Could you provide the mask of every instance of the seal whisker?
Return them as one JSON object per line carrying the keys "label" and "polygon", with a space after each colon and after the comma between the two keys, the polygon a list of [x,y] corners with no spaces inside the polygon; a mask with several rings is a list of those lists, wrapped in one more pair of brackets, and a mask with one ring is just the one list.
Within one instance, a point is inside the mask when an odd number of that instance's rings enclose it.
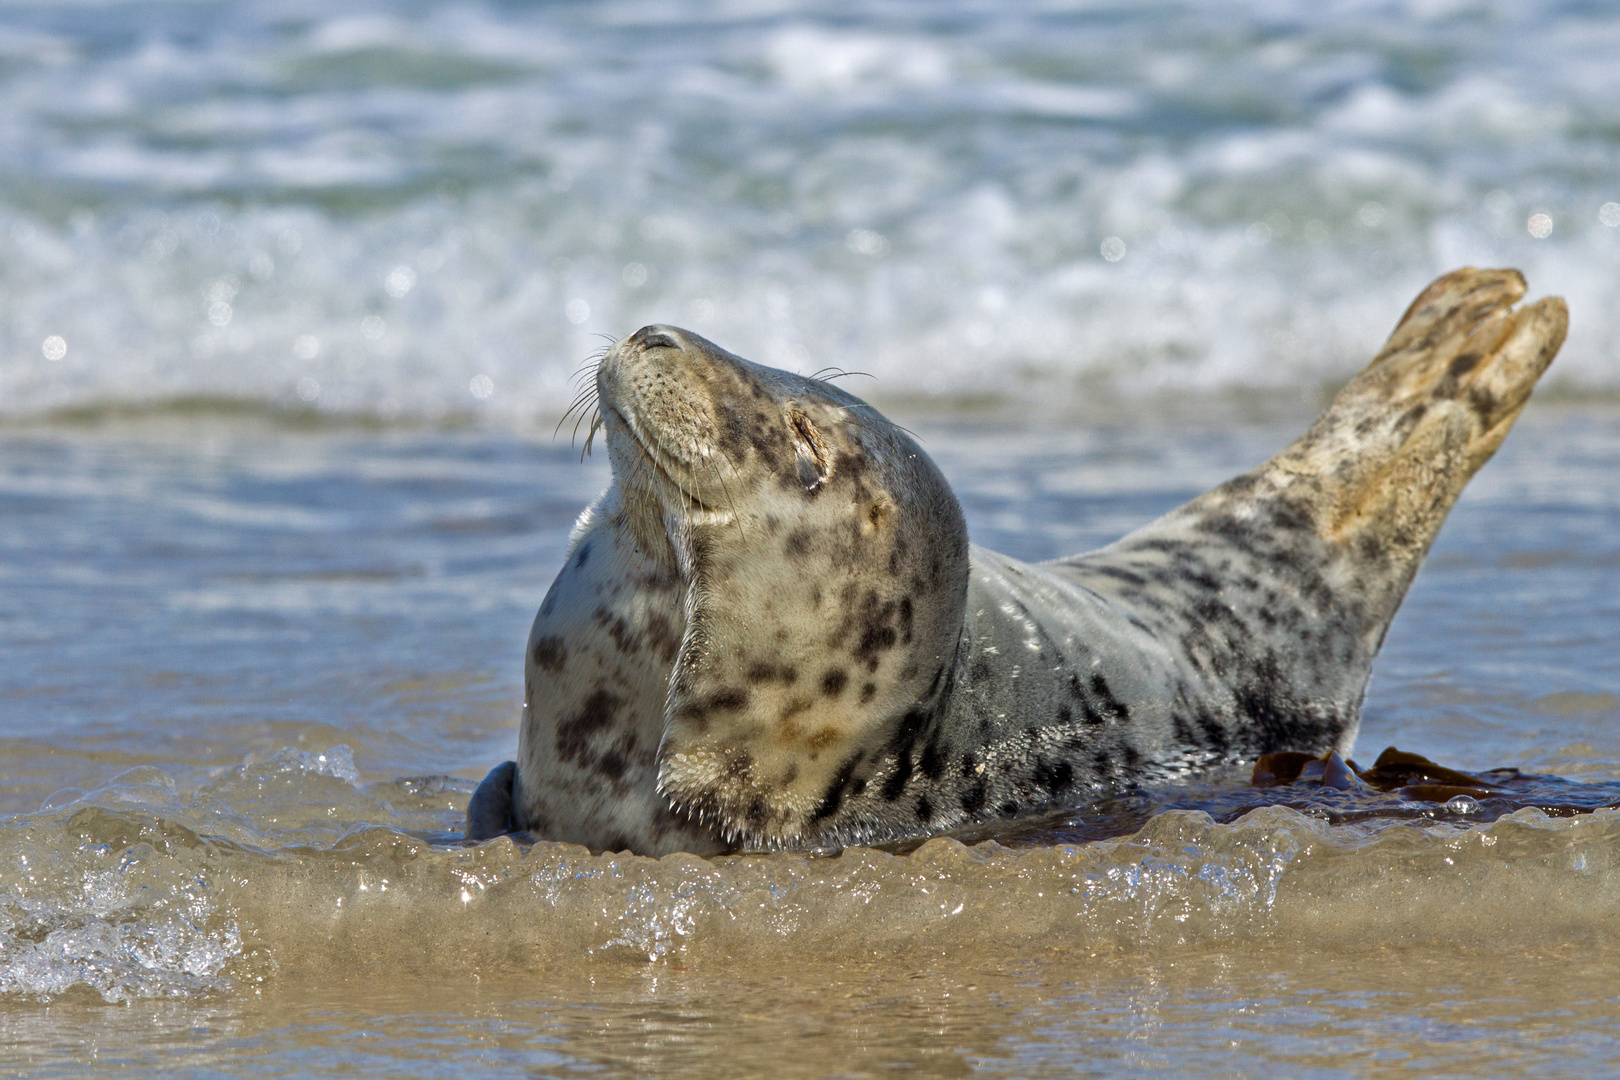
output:
{"label": "seal whisker", "polygon": [[594,437],[597,431],[602,428],[604,422],[599,407],[592,414],[590,424],[580,458],[581,462],[591,453]]}
{"label": "seal whisker", "polygon": [[[704,458],[708,462],[711,472],[720,485],[727,501],[727,507],[731,521],[735,523],[743,536],[747,537],[747,530],[742,518],[737,510],[735,499],[719,466],[715,463],[713,454],[705,454]],[[737,467],[734,463],[730,463],[734,473],[737,473]]]}
{"label": "seal whisker", "polygon": [[848,415],[855,415],[865,419],[877,421],[902,432],[919,442],[924,441],[922,436],[879,413],[869,405],[863,404],[860,408],[871,409],[871,413],[858,413],[855,406],[831,406],[835,410]]}
{"label": "seal whisker", "polygon": [[806,377],[813,381],[825,381],[835,378],[854,377],[858,376],[876,379],[875,375],[861,371],[848,371],[835,367],[825,367]]}
{"label": "seal whisker", "polygon": [[[594,384],[578,392],[554,428],[553,439],[560,432],[560,428],[565,424],[576,411],[580,413],[581,420],[589,413],[594,406],[597,393]],[[576,421],[571,443],[577,438],[578,421]]]}

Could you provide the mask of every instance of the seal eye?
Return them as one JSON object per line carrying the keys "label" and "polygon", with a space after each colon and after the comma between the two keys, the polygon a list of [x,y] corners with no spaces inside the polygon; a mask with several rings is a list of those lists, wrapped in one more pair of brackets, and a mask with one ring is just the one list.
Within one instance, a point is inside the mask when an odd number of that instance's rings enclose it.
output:
{"label": "seal eye", "polygon": [[829,471],[829,456],[817,430],[808,417],[795,409],[789,414],[789,422],[793,432],[797,459],[798,478],[808,494],[814,494],[825,484]]}

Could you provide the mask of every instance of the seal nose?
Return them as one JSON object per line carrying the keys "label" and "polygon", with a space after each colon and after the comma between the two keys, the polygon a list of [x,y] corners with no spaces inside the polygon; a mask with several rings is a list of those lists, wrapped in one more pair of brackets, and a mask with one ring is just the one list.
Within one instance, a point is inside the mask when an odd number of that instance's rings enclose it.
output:
{"label": "seal nose", "polygon": [[644,350],[658,347],[675,348],[679,347],[677,340],[667,327],[656,325],[650,325],[642,327],[629,337],[628,342]]}

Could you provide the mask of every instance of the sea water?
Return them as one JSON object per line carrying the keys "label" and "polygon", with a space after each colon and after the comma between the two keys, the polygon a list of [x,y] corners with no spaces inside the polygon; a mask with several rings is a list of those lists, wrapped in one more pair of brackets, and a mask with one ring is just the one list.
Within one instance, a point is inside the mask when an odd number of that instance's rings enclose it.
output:
{"label": "sea water", "polygon": [[1620,18],[1600,4],[1162,4],[319,4],[250,3],[10,5],[0,17],[0,1024],[0,1061],[11,1074],[76,1076],[96,1068],[170,1075],[869,1075],[907,1066],[934,1075],[1356,1075],[1601,1073],[1620,1048],[1620,811],[1483,819],[1464,805],[1348,820],[1329,797],[1232,812],[1247,777],[1227,774],[1091,811],[1087,826],[888,851],[651,860],[560,845],[455,842],[471,785],[515,749],[523,640],[579,508],[606,483],[606,461],[550,436],[579,367],[604,339],[656,319],[688,326],[751,358],[808,372],[831,366],[918,434],[959,492],[976,541],[1033,560],[1096,547],[1278,450],[1373,350],[1417,289],[1453,264],[1509,264],[1573,305],[1572,336],[1519,427],[1462,498],[1392,629],[1375,671],[1357,756],[1394,744],[1464,769],[1514,766],[1604,785],[1620,783],[1620,413],[1605,403],[1620,386]]}

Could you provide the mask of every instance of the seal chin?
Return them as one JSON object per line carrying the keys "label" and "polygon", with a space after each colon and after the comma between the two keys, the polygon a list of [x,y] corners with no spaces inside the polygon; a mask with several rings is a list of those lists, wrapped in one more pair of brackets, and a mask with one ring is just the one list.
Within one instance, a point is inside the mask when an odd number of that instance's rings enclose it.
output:
{"label": "seal chin", "polygon": [[697,512],[710,515],[723,513],[697,494],[692,483],[683,483],[679,476],[696,471],[661,446],[656,439],[650,438],[639,431],[633,420],[616,406],[604,406],[603,415],[607,425],[610,448],[619,432],[635,449],[655,490],[662,496],[660,502],[686,513]]}

